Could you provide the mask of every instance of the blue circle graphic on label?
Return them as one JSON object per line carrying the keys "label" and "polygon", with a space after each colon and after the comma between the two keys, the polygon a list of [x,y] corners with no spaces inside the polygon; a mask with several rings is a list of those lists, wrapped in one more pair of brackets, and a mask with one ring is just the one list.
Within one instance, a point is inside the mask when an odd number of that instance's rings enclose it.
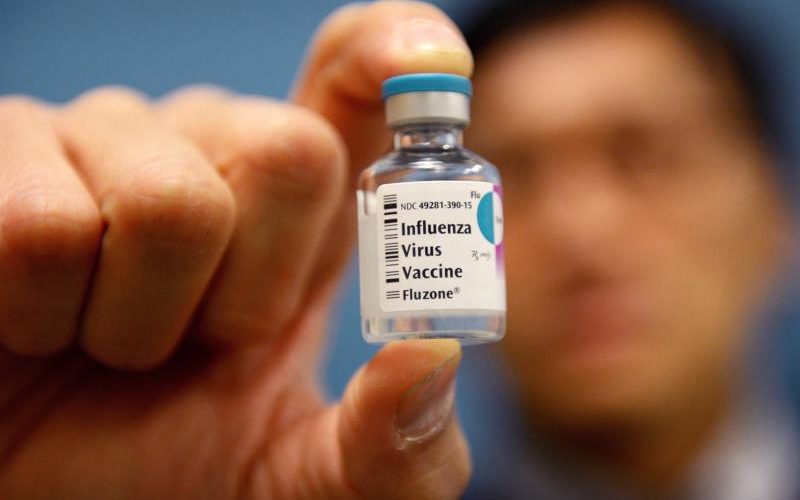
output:
{"label": "blue circle graphic on label", "polygon": [[478,204],[477,211],[477,220],[479,228],[483,236],[491,243],[497,245],[502,241],[503,234],[502,215],[502,204],[500,196],[495,192],[489,192],[482,196]]}

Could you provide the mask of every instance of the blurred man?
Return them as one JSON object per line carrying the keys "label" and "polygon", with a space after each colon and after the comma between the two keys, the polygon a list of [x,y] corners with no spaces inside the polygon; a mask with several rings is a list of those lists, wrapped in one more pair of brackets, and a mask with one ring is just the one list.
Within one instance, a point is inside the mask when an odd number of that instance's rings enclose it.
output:
{"label": "blurred man", "polygon": [[747,351],[753,348],[752,323],[787,249],[791,225],[774,158],[770,157],[759,101],[732,48],[722,36],[655,2],[556,1],[552,2],[504,2],[482,18],[468,36],[476,58],[474,124],[467,132],[471,147],[499,165],[504,179],[510,331],[501,346],[520,391],[532,432],[528,462],[515,469],[522,480],[502,498],[637,498],[675,497],[774,499],[795,498],[800,461],[793,429],[760,387],[760,399],[749,399]]}
{"label": "blurred man", "polygon": [[[0,319],[0,498],[282,498],[459,498],[469,477],[470,457],[452,408],[452,387],[461,352],[453,341],[405,342],[387,346],[355,376],[340,404],[325,405],[315,378],[318,352],[335,284],[348,255],[353,227],[353,177],[387,146],[378,87],[385,77],[418,70],[470,74],[473,61],[458,31],[441,12],[423,4],[389,2],[341,9],[318,33],[290,105],[206,89],[184,91],[155,104],[126,89],[98,89],[59,109],[16,97],[0,102]],[[659,8],[616,2],[497,31],[480,49],[473,145],[500,165],[505,175],[511,329],[503,344],[540,440],[530,450],[548,464],[498,471],[501,485],[484,497],[565,497],[564,477],[581,499],[679,493],[695,462],[735,413],[739,394],[735,377],[746,343],[746,325],[780,259],[789,223],[743,87],[723,51]],[[788,489],[776,480],[750,498],[772,498]],[[733,498],[726,492],[711,492],[707,498]],[[765,426],[787,435],[769,418]]]}

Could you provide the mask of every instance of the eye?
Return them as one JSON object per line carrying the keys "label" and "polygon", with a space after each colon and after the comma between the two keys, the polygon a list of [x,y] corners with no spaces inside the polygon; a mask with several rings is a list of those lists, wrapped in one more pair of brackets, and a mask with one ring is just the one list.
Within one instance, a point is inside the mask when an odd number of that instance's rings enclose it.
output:
{"label": "eye", "polygon": [[614,159],[622,174],[634,180],[645,180],[669,175],[675,169],[675,160],[678,147],[675,131],[667,127],[655,127],[630,124],[619,129],[614,140]]}
{"label": "eye", "polygon": [[516,147],[506,147],[502,148],[498,148],[490,158],[500,170],[504,178],[513,178],[517,182],[524,182],[529,181],[536,167],[537,161],[533,152],[530,148]]}

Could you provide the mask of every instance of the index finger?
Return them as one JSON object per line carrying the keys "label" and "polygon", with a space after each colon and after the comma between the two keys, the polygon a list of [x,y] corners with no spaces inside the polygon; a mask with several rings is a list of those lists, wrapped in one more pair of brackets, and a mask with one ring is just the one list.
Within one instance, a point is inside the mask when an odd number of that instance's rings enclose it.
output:
{"label": "index finger", "polygon": [[314,110],[326,118],[339,130],[349,150],[353,167],[359,170],[385,150],[388,138],[383,122],[380,88],[383,79],[400,74],[419,72],[441,72],[470,76],[473,68],[472,56],[462,36],[453,22],[439,9],[427,3],[402,1],[386,1],[369,4],[356,4],[345,7],[332,14],[319,30],[310,47],[306,62],[295,87],[293,97],[296,102]]}

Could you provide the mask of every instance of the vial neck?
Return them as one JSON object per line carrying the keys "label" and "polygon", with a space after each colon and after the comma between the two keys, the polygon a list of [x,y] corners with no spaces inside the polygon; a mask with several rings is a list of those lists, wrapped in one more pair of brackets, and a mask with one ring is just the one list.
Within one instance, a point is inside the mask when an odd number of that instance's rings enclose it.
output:
{"label": "vial neck", "polygon": [[462,147],[463,143],[463,126],[450,124],[413,124],[399,127],[394,130],[394,149],[399,150],[413,151],[417,150],[421,151],[438,150],[446,151]]}

